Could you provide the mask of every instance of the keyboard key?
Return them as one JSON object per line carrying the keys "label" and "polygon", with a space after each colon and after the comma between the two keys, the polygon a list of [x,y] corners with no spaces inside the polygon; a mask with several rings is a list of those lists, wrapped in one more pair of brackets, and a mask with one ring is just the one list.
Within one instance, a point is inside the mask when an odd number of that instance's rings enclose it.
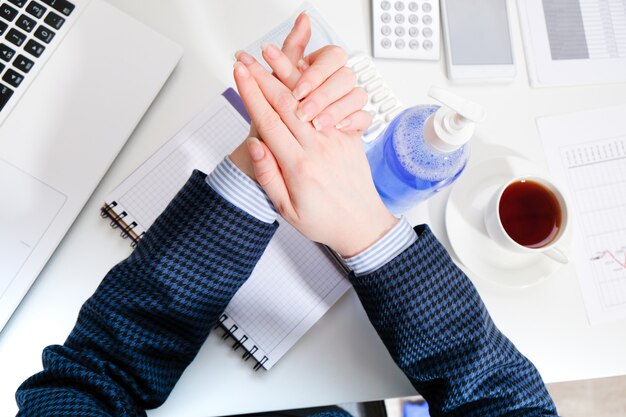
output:
{"label": "keyboard key", "polygon": [[15,25],[27,32],[30,32],[35,28],[36,24],[35,20],[32,19],[25,15],[21,15],[18,19]]}
{"label": "keyboard key", "polygon": [[0,85],[0,111],[4,108],[10,98],[13,94],[13,90],[1,84]]}
{"label": "keyboard key", "polygon": [[75,8],[74,4],[73,4],[66,0],[42,0],[44,3],[52,7],[56,10],[67,16],[69,16],[74,9]]}
{"label": "keyboard key", "polygon": [[39,19],[44,15],[47,9],[45,7],[34,1],[33,1],[26,7],[26,11],[30,14],[34,16]]}
{"label": "keyboard key", "polygon": [[44,22],[52,27],[57,30],[61,28],[65,21],[66,20],[62,17],[52,12],[49,12],[44,21]]}
{"label": "keyboard key", "polygon": [[13,63],[14,68],[15,67],[24,73],[28,73],[32,68],[34,64],[35,63],[31,60],[20,54],[17,57]]}
{"label": "keyboard key", "polygon": [[2,72],[6,67],[7,66],[1,63],[0,64],[0,73],[2,73]]}
{"label": "keyboard key", "polygon": [[19,8],[21,8],[26,4],[27,0],[9,0],[10,2]]}
{"label": "keyboard key", "polygon": [[14,20],[18,13],[18,11],[12,7],[7,4],[1,4],[0,7],[0,17],[1,17],[10,22]]}
{"label": "keyboard key", "polygon": [[20,85],[24,78],[22,75],[12,69],[10,69],[4,74],[5,75],[1,78],[10,85],[17,88]]}
{"label": "keyboard key", "polygon": [[2,43],[0,43],[0,60],[2,60],[6,62],[9,62],[15,54],[15,51],[8,46]]}
{"label": "keyboard key", "polygon": [[24,42],[26,39],[26,35],[19,31],[13,28],[11,29],[10,29],[6,36],[6,39],[17,46],[21,46]]}
{"label": "keyboard key", "polygon": [[39,26],[35,32],[34,36],[39,39],[43,41],[45,43],[50,43],[50,41],[54,38],[55,34],[53,31],[49,29],[44,26]]}
{"label": "keyboard key", "polygon": [[43,52],[44,52],[45,48],[45,47],[32,39],[30,39],[26,44],[24,48],[25,51],[36,57],[40,57]]}

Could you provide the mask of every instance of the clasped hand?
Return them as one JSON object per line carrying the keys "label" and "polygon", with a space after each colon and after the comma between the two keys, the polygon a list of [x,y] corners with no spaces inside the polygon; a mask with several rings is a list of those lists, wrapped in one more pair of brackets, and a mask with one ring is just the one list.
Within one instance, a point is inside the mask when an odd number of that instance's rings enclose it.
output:
{"label": "clasped hand", "polygon": [[[273,70],[274,76],[252,57],[244,52],[238,53],[234,69],[234,76],[240,94],[253,122],[252,135],[246,142],[254,175],[283,218],[309,239],[329,246],[345,258],[357,255],[384,236],[398,222],[385,207],[376,191],[361,141],[361,132],[371,123],[369,114],[361,110],[367,98],[361,89],[355,89],[355,76],[345,65],[347,57],[344,51],[334,46],[323,48],[293,64],[293,59],[273,45],[264,47],[264,57]],[[302,25],[308,24],[308,18],[304,15],[297,20],[293,33]]]}

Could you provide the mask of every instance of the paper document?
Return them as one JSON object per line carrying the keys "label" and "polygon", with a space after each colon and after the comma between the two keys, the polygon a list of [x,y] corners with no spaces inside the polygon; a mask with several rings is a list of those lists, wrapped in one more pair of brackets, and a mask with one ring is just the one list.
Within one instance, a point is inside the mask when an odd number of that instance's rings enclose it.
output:
{"label": "paper document", "polygon": [[622,82],[626,82],[626,0],[525,0],[518,1],[519,11],[529,76],[532,84],[538,86]]}
{"label": "paper document", "polygon": [[561,116],[542,118],[538,120],[539,132],[543,142],[551,172],[560,183],[566,187],[575,228],[574,258],[589,319],[591,324],[615,320],[626,319],[626,126],[623,122],[626,117],[626,105],[612,108],[582,112]]}

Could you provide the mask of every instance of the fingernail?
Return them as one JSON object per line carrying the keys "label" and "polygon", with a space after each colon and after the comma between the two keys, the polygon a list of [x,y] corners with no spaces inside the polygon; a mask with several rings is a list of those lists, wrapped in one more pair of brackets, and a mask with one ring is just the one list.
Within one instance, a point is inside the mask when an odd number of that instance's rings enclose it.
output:
{"label": "fingernail", "polygon": [[248,142],[248,149],[250,156],[253,161],[258,161],[262,160],[265,155],[265,152],[259,140],[255,137],[250,137],[247,142]]}
{"label": "fingernail", "polygon": [[302,82],[293,92],[293,96],[298,100],[302,100],[311,90],[311,85],[307,82]]}
{"label": "fingernail", "polygon": [[331,125],[332,121],[331,117],[327,114],[323,114],[313,119],[312,123],[316,130],[320,131],[327,127]]}
{"label": "fingernail", "polygon": [[250,65],[254,62],[254,58],[244,51],[242,50],[238,50],[235,55],[236,59],[246,65]]}
{"label": "fingernail", "polygon": [[347,127],[350,126],[351,122],[349,119],[344,119],[335,126],[337,130],[338,129],[342,129]]}
{"label": "fingernail", "polygon": [[245,65],[239,61],[238,61],[234,63],[234,68],[237,74],[242,77],[246,77],[249,76],[249,72]]}
{"label": "fingernail", "polygon": [[309,101],[303,104],[297,109],[296,114],[299,119],[303,121],[310,121],[313,117],[315,114],[317,110],[317,106],[313,102]]}
{"label": "fingernail", "polygon": [[300,59],[297,64],[298,68],[302,71],[304,71],[310,66],[302,59]]}
{"label": "fingernail", "polygon": [[272,59],[276,59],[280,57],[280,51],[276,45],[268,43],[263,43],[261,49],[262,47],[263,53],[264,51],[268,58]]}

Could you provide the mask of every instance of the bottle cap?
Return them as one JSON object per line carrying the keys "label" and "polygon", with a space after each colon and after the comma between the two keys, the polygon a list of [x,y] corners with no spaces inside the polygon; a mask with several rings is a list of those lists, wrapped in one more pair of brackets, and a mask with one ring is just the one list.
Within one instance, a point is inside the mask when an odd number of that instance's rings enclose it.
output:
{"label": "bottle cap", "polygon": [[432,146],[441,151],[446,152],[451,152],[463,146],[473,136],[475,129],[475,123],[483,121],[486,116],[484,108],[480,105],[458,96],[448,91],[438,87],[432,86],[429,90],[428,95],[444,105],[435,112],[432,122],[435,135],[430,135],[426,138]]}

